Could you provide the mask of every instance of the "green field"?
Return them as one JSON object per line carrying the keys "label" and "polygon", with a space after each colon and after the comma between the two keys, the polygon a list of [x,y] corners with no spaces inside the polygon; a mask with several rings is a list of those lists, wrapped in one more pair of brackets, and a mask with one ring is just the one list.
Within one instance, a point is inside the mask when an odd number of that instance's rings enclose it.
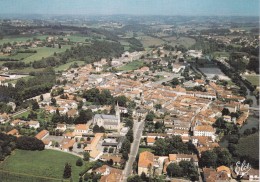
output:
{"label": "green field", "polygon": [[90,40],[90,37],[80,35],[74,34],[76,35],[71,35],[67,37],[71,42],[80,42],[85,43],[86,41],[85,42],[86,39]]}
{"label": "green field", "polygon": [[92,163],[87,163],[80,167],[76,166],[76,161],[79,157],[66,153],[58,151],[51,150],[35,151],[31,151],[15,150],[13,154],[4,161],[4,162],[0,164],[0,170],[4,170],[12,172],[21,173],[38,176],[55,178],[58,179],[62,179],[63,174],[64,166],[66,162],[70,163],[72,167],[72,173],[73,181],[78,181],[78,177],[80,172],[90,165]]}
{"label": "green field", "polygon": [[138,60],[134,61],[133,61],[119,68],[119,70],[124,71],[129,71],[138,69],[142,67],[144,63],[141,61],[136,61]]}
{"label": "green field", "polygon": [[36,36],[30,36],[16,37],[11,37],[5,38],[1,40],[0,41],[0,45],[5,44],[3,43],[8,43],[8,42],[12,44],[12,43],[17,42],[25,42],[30,39],[31,40],[35,37],[35,38],[43,40],[47,38],[46,37],[49,35],[40,35]]}
{"label": "green field", "polygon": [[56,72],[57,71],[63,71],[69,69],[69,67],[75,63],[77,63],[79,67],[80,66],[81,66],[85,64],[85,62],[83,61],[74,61],[72,62],[67,63],[63,65],[61,65],[59,66],[54,68]]}
{"label": "green field", "polygon": [[168,37],[163,39],[168,43],[166,44],[168,44],[175,47],[177,44],[177,46],[182,45],[187,48],[188,48],[195,44],[196,42],[196,40],[188,37],[180,37],[178,38],[174,36],[172,37]]}
{"label": "green field", "polygon": [[21,60],[33,55],[35,53],[17,53],[16,55],[6,56],[0,56],[0,58],[9,58],[12,59],[10,58],[14,59]]}
{"label": "green field", "polygon": [[43,57],[45,58],[51,56],[56,52],[56,53],[60,53],[66,51],[66,49],[70,49],[70,46],[68,45],[64,45],[60,48],[62,49],[56,48],[42,47],[30,49],[32,50],[36,50],[38,52],[34,54],[33,55],[28,57],[23,60],[23,62],[27,63],[39,60],[43,58]]}
{"label": "green field", "polygon": [[162,39],[156,38],[149,36],[143,35],[145,36],[140,36],[136,39],[139,39],[143,45],[145,47],[143,48],[148,48],[149,46],[153,46],[153,45],[157,46],[161,45],[165,43]]}
{"label": "green field", "polygon": [[213,56],[214,58],[219,57],[225,57],[229,58],[230,54],[227,52],[219,52],[217,51],[213,53]]}
{"label": "green field", "polygon": [[248,81],[252,83],[252,85],[259,86],[259,78],[260,76],[258,75],[244,75],[244,76]]}

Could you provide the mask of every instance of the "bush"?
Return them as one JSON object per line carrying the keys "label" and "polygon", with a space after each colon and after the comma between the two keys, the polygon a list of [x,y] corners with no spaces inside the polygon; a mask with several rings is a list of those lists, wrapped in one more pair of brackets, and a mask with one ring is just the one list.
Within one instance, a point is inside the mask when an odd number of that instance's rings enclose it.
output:
{"label": "bush", "polygon": [[82,166],[83,164],[83,162],[81,158],[79,158],[76,162],[76,166]]}

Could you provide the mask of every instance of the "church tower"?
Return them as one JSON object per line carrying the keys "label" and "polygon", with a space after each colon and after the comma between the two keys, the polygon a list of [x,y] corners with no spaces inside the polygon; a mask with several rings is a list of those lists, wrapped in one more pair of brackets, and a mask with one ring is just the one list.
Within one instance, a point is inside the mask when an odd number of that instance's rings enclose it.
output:
{"label": "church tower", "polygon": [[116,115],[117,121],[118,133],[120,129],[120,109],[117,101],[117,104],[115,108]]}

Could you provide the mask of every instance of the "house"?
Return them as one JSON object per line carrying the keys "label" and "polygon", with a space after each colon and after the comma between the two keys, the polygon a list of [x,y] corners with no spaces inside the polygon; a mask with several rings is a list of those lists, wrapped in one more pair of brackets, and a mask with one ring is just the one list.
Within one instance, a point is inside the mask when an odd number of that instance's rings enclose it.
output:
{"label": "house", "polygon": [[194,127],[193,131],[193,135],[196,136],[208,136],[214,138],[215,138],[214,133],[215,135],[215,129],[210,125],[198,125]]}
{"label": "house", "polygon": [[103,141],[102,146],[111,147],[113,147],[117,149],[120,149],[122,145],[122,141],[124,137],[120,137],[122,138],[105,138]]}
{"label": "house", "polygon": [[151,137],[147,137],[146,139],[148,147],[149,146],[153,146],[156,140],[154,139],[156,138]]}
{"label": "house", "polygon": [[89,126],[86,124],[79,124],[75,126],[75,128],[74,132],[76,137],[79,136],[77,137],[82,137],[82,136],[87,134],[89,130]]}
{"label": "house", "polygon": [[95,114],[93,121],[94,125],[98,125],[99,127],[103,126],[106,130],[115,130],[119,132],[120,130],[120,112],[118,104],[116,108],[115,107],[116,113],[116,115],[97,114]]}
{"label": "house", "polygon": [[100,174],[101,176],[100,182],[117,182],[122,181],[123,176],[122,173],[123,171],[119,169],[113,168],[107,165],[104,165],[94,170],[93,172],[97,174]]}
{"label": "house", "polygon": [[5,124],[9,119],[9,115],[6,113],[2,113],[4,114],[0,114],[0,124]]}
{"label": "house", "polygon": [[11,131],[7,132],[7,135],[18,135],[19,133],[20,132],[16,129],[12,129]]}
{"label": "house", "polygon": [[100,161],[101,160],[105,162],[109,161],[113,161],[113,165],[120,165],[120,163],[122,159],[121,155],[113,154],[104,154],[100,157]]}
{"label": "house", "polygon": [[231,169],[228,167],[224,166],[220,166],[216,169],[217,173],[226,173],[226,174],[230,179],[231,177]]}
{"label": "house", "polygon": [[150,153],[152,152],[145,151],[141,153],[140,153],[139,157],[138,166],[138,175],[140,175],[144,172],[147,175],[151,174],[152,170],[153,170],[154,158],[154,154]]}
{"label": "house", "polygon": [[173,65],[172,63],[172,72],[177,73],[179,73],[183,68],[183,70],[187,67],[185,65],[181,64],[174,63]]}
{"label": "house", "polygon": [[30,128],[32,128],[36,129],[40,127],[40,123],[37,121],[29,121],[28,124]]}
{"label": "house", "polygon": [[75,140],[74,139],[70,139],[64,138],[61,143],[61,150],[65,151],[66,152],[71,151],[69,150],[73,149],[73,145],[75,144]]}
{"label": "house", "polygon": [[222,168],[225,170],[220,170],[218,171],[212,168],[206,168],[206,167],[202,169],[203,173],[203,181],[208,182],[223,181],[223,182],[226,181],[230,181],[230,177],[228,176],[229,170],[227,173],[226,169],[228,168]]}
{"label": "house", "polygon": [[148,113],[149,112],[145,109],[138,109],[135,111],[133,111],[133,114],[137,117],[145,118]]}
{"label": "house", "polygon": [[39,132],[35,137],[40,140],[41,140],[48,136],[49,135],[49,131],[45,130],[43,130]]}
{"label": "house", "polygon": [[56,130],[63,131],[63,132],[67,129],[66,124],[62,124],[58,123],[56,129]]}
{"label": "house", "polygon": [[247,173],[247,177],[249,181],[259,181],[259,169],[252,169],[254,168],[250,169]]}

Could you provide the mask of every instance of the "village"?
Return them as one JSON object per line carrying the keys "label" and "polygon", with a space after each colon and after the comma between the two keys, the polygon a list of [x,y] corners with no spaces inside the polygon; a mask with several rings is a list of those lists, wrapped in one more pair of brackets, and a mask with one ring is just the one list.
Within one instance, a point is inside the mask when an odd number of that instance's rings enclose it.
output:
{"label": "village", "polygon": [[[104,165],[94,171],[101,175],[101,181],[123,181],[131,174],[133,169],[137,168],[137,174],[146,176],[163,175],[170,179],[168,166],[172,163],[178,164],[182,161],[190,161],[194,166],[195,173],[189,180],[199,180],[201,172],[204,179],[221,180],[231,180],[235,175],[230,166],[221,165],[214,169],[210,167],[198,168],[202,153],[220,147],[219,142],[224,133],[217,132],[216,122],[220,122],[220,117],[224,122],[241,127],[246,122],[250,112],[250,105],[244,104],[245,98],[234,93],[235,86],[223,85],[222,77],[214,76],[208,77],[195,66],[195,61],[186,62],[187,58],[193,60],[204,57],[202,51],[190,50],[186,52],[176,51],[170,51],[161,47],[152,51],[132,52],[134,53],[125,52],[121,58],[114,58],[111,62],[111,67],[108,67],[108,60],[102,59],[98,62],[67,70],[57,79],[60,84],[56,84],[49,93],[30,98],[35,101],[35,108],[28,108],[25,112],[32,110],[41,110],[44,119],[55,115],[58,119],[53,123],[53,118],[47,124],[34,118],[30,119],[23,117],[18,118],[4,113],[0,115],[0,121],[2,125],[10,124],[8,134],[18,136],[28,133],[26,131],[20,134],[19,130],[30,130],[30,134],[43,141],[46,149],[57,150],[70,153],[82,158],[88,153],[91,161],[98,161],[109,162],[110,166]],[[176,153],[161,153],[157,151],[144,149],[160,148],[157,144],[172,137],[176,137],[182,145],[192,145],[196,148],[185,151]],[[96,104],[86,98],[96,97],[100,93],[107,93],[107,97],[116,98],[114,103],[107,104],[106,101]],[[142,65],[132,69],[121,69],[138,60],[142,61]],[[260,177],[252,170],[247,178],[256,180]],[[72,120],[82,115],[84,110],[87,120]],[[134,161],[140,146],[143,150],[136,162]],[[129,151],[125,151],[127,140],[131,140],[131,148],[127,146]],[[176,59],[165,59],[172,56]]]}

